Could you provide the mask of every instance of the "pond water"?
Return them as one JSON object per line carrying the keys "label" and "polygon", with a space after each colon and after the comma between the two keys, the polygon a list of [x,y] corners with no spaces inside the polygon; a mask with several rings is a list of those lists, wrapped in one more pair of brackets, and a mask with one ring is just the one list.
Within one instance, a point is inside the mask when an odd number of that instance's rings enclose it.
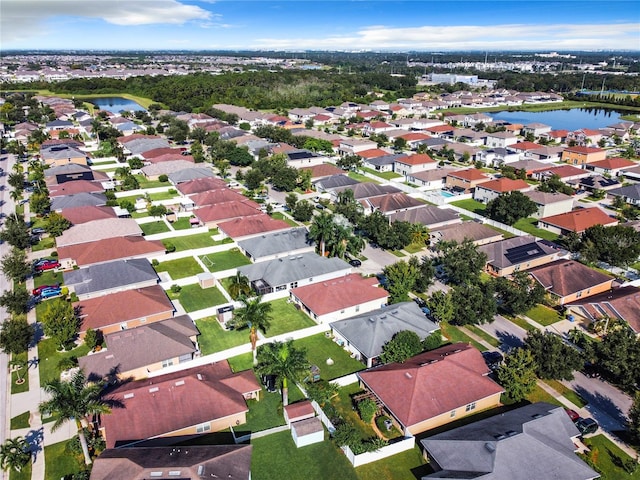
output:
{"label": "pond water", "polygon": [[550,126],[555,130],[565,130],[574,131],[582,128],[595,129],[602,128],[620,122],[620,116],[625,113],[608,109],[586,108],[574,108],[574,109],[537,112],[511,111],[487,112],[495,120],[503,120],[512,123],[528,124],[531,123],[542,123]]}
{"label": "pond water", "polygon": [[121,97],[101,97],[103,98],[88,99],[86,100],[101,109],[109,111],[114,113],[118,113],[124,110],[129,111],[145,111],[145,109],[137,103],[131,100]]}

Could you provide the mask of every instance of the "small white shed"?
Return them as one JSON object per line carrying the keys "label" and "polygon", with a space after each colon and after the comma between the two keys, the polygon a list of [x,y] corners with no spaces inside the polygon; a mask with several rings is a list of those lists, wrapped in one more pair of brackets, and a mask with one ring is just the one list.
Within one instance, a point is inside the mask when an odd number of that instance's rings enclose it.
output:
{"label": "small white shed", "polygon": [[292,437],[297,448],[324,441],[324,429],[322,423],[318,417],[313,417],[291,423],[291,431]]}

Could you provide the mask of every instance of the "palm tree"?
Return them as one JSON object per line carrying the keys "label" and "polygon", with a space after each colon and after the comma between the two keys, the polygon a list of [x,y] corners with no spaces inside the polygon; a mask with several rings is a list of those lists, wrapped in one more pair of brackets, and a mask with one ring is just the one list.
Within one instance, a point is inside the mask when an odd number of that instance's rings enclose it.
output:
{"label": "palm tree", "polygon": [[4,444],[0,446],[0,465],[4,471],[14,470],[19,473],[26,464],[31,460],[31,454],[28,442],[22,437],[20,436],[15,438],[6,440]]}
{"label": "palm tree", "polygon": [[253,359],[254,365],[257,365],[256,343],[258,338],[257,333],[257,329],[266,334],[267,329],[270,327],[272,306],[270,303],[262,303],[262,297],[258,296],[253,298],[248,298],[242,295],[239,300],[243,303],[243,307],[234,310],[234,317],[230,320],[229,325],[235,328],[250,328],[250,334],[249,338],[252,346]]}
{"label": "palm tree", "polygon": [[237,272],[235,276],[231,278],[228,288],[229,293],[234,300],[242,296],[246,296],[250,294],[252,290],[252,288],[249,280],[246,276],[239,272]]}
{"label": "palm tree", "polygon": [[275,342],[267,344],[261,346],[258,352],[259,363],[256,369],[257,373],[261,375],[276,375],[278,384],[282,388],[283,406],[288,406],[288,381],[301,381],[309,372],[309,363],[307,359],[305,349],[298,349],[293,346],[293,339],[286,342]]}
{"label": "palm tree", "polygon": [[418,245],[426,245],[429,239],[429,232],[426,226],[422,224],[418,223],[413,223],[411,226],[411,240],[413,244]]}
{"label": "palm tree", "polygon": [[78,430],[78,435],[87,466],[92,462],[89,452],[84,430],[89,425],[86,416],[111,413],[111,409],[108,402],[101,398],[102,386],[99,382],[88,384],[83,371],[79,369],[68,382],[55,379],[44,385],[45,392],[50,395],[50,399],[40,403],[39,409],[42,414],[49,415],[56,415],[56,420],[52,427],[52,431],[57,430],[66,420],[75,420]]}
{"label": "palm tree", "polygon": [[309,229],[309,238],[318,242],[321,256],[325,256],[326,241],[332,233],[334,228],[333,215],[327,212],[323,212],[319,215],[315,216]]}

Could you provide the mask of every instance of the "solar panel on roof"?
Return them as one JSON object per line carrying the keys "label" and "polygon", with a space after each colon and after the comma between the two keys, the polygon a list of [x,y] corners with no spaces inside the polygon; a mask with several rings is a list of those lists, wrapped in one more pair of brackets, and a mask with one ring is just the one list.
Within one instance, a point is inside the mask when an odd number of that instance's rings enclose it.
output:
{"label": "solar panel on roof", "polygon": [[521,263],[525,260],[532,259],[545,255],[545,253],[541,246],[536,243],[532,243],[512,248],[507,250],[505,256],[512,264],[516,264]]}

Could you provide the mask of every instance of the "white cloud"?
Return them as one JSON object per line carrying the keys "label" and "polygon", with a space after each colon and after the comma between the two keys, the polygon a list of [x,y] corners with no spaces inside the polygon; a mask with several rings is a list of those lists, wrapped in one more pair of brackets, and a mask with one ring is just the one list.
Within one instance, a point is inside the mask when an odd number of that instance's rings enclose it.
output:
{"label": "white cloud", "polygon": [[15,41],[39,34],[43,24],[49,19],[64,17],[80,17],[100,19],[112,24],[120,26],[130,26],[156,24],[169,24],[180,25],[192,21],[209,21],[212,17],[211,12],[194,5],[186,5],[174,0],[9,0],[2,0],[1,25],[3,43]]}
{"label": "white cloud", "polygon": [[398,49],[425,50],[504,49],[514,50],[553,49],[640,49],[640,25],[632,22],[622,24],[568,24],[534,25],[510,24],[482,26],[427,26],[408,28],[394,28],[382,26],[372,26],[363,28],[348,36],[333,36],[321,38],[263,38],[257,40],[256,48],[302,49]]}

